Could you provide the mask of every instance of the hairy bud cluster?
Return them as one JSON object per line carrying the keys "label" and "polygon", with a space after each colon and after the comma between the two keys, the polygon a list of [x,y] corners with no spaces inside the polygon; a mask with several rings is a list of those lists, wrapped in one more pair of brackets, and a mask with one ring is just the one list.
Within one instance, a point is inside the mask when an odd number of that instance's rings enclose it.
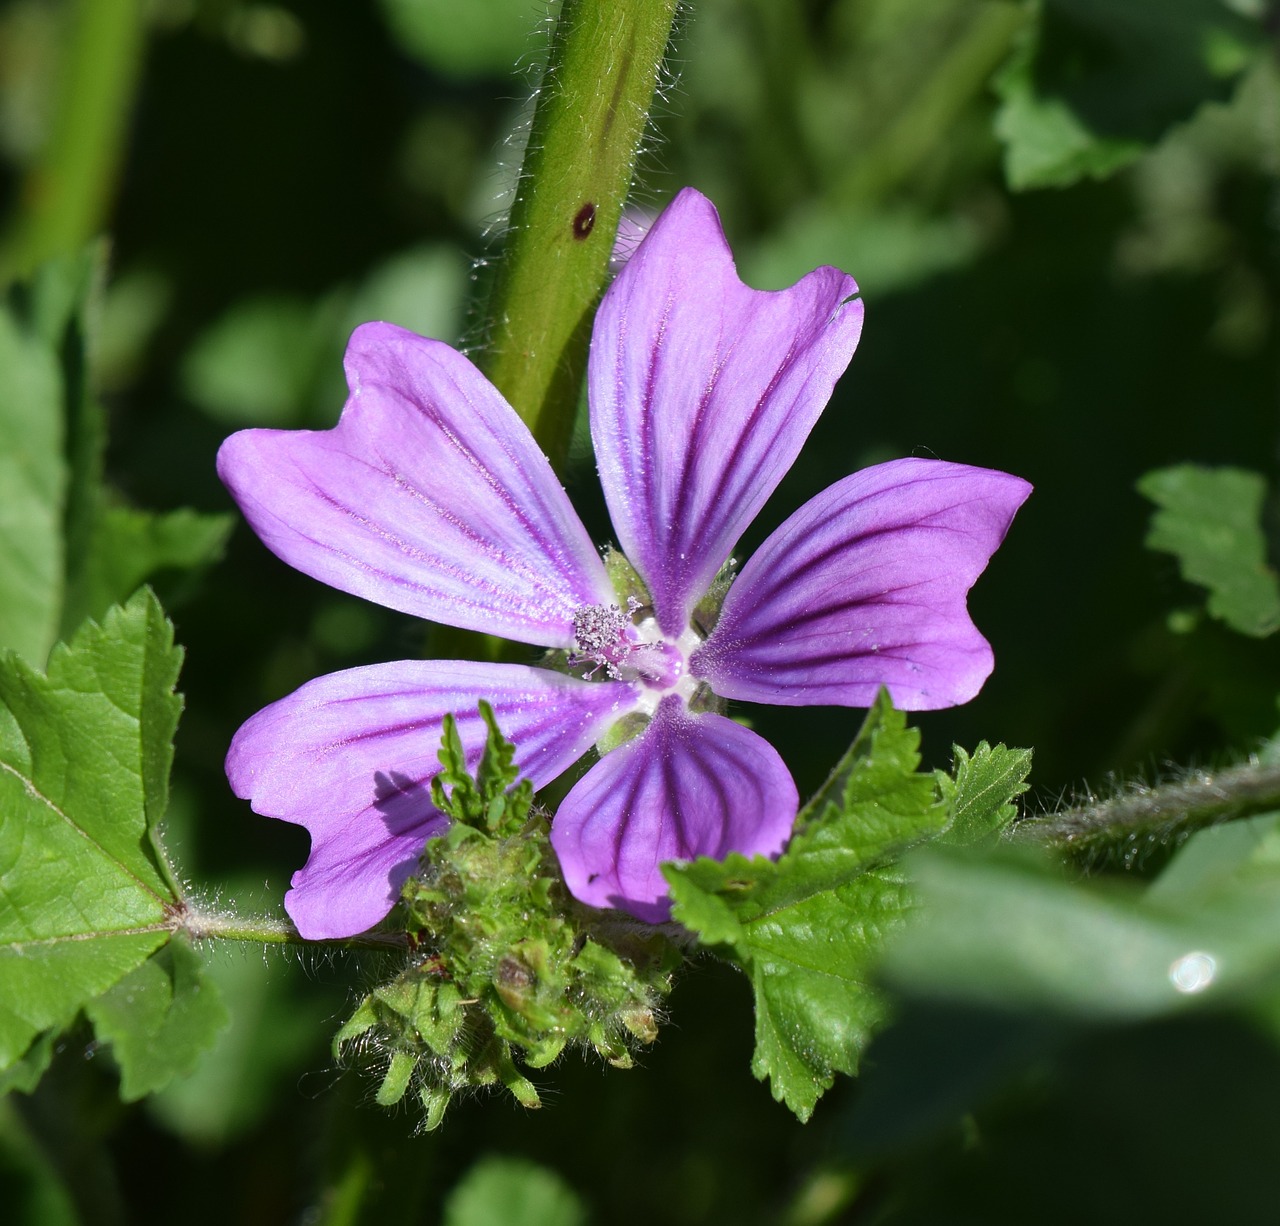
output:
{"label": "hairy bud cluster", "polygon": [[411,1087],[424,1107],[426,1129],[437,1127],[454,1093],[500,1082],[525,1106],[538,1107],[539,1095],[520,1067],[545,1068],[568,1047],[590,1048],[616,1067],[630,1066],[629,1047],[656,1038],[659,1003],[668,990],[680,955],[653,927],[619,921],[605,936],[600,913],[577,904],[566,891],[549,839],[549,821],[533,804],[530,784],[516,781],[511,745],[501,738],[486,704],[481,706],[490,734],[474,779],[468,772],[453,720],[447,720],[440,756],[445,767],[433,786],[435,805],[454,819],[449,831],[427,844],[419,871],[403,888],[403,915],[415,956],[397,978],[372,990],[334,1039],[336,1053],[353,1046],[374,1051],[387,1062],[377,1100],[385,1106],[399,1102]]}

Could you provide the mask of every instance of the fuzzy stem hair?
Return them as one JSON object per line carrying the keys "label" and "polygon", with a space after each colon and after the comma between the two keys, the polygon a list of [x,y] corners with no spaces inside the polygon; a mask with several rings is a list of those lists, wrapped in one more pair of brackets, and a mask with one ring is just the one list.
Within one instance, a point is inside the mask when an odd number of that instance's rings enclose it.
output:
{"label": "fuzzy stem hair", "polygon": [[1096,799],[1040,817],[1024,820],[1015,827],[1015,838],[1045,843],[1074,853],[1095,854],[1113,846],[1147,838],[1181,837],[1203,827],[1280,808],[1280,763],[1268,760],[1253,760],[1217,771],[1201,771],[1155,786],[1131,787],[1111,797]]}
{"label": "fuzzy stem hair", "polygon": [[524,419],[555,466],[560,467],[567,452],[585,369],[594,309],[606,281],[612,249],[670,37],[678,0],[564,0],[539,93],[507,236],[487,313],[491,329],[482,362],[486,374]]}

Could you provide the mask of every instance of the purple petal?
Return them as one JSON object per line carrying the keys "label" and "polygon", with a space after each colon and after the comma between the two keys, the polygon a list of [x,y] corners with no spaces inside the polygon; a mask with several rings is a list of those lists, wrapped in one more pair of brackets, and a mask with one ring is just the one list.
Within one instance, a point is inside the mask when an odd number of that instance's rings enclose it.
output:
{"label": "purple petal", "polygon": [[659,624],[668,634],[677,635],[741,535],[791,465],[855,350],[864,314],[853,279],[831,266],[816,269],[787,291],[764,292],[748,289],[738,278],[714,206],[695,191],[686,188],[665,210],[606,294],[595,320],[589,370],[592,433],[603,487],[620,546],[650,587]]}
{"label": "purple petal", "polygon": [[904,459],[865,469],[829,487],[789,518],[752,557],[730,589],[713,635],[692,656],[689,668],[725,697],[772,704],[869,706],[883,684],[900,710],[927,710],[964,703],[976,694],[994,666],[990,647],[967,615],[966,594],[1004,537],[1014,514],[1032,489],[1024,480],[1001,472],[924,459]]}
{"label": "purple petal", "polygon": [[303,936],[312,939],[344,937],[365,930],[387,915],[428,838],[442,829],[444,820],[430,802],[429,780],[440,770],[438,756],[444,714],[454,712],[469,762],[478,761],[487,731],[477,711],[479,697],[491,702],[502,733],[516,744],[516,763],[537,788],[548,783],[579,758],[634,701],[630,686],[611,682],[589,683],[545,670],[520,666],[448,661],[407,661],[354,669],[319,678],[253,716],[235,735],[225,766],[235,794],[251,801],[255,812],[306,826],[313,840],[307,864],[294,877],[284,905]]}
{"label": "purple petal", "polygon": [[664,861],[723,856],[734,850],[748,856],[778,854],[789,836],[799,804],[796,786],[777,752],[757,734],[717,714],[691,715],[673,695],[663,700],[653,720],[640,736],[605,755],[570,792],[554,817],[551,838],[571,893],[589,906],[621,908],[648,922],[660,922],[670,915],[667,886],[659,867]]}
{"label": "purple petal", "polygon": [[449,347],[388,324],[374,323],[357,328],[348,346],[345,365],[351,393],[337,427],[327,431],[248,430],[230,437],[219,450],[218,470],[256,532],[273,552],[297,569],[337,588],[426,619],[545,646],[572,647],[572,616],[576,607],[614,600],[602,563],[563,490],[523,422],[467,358]]}

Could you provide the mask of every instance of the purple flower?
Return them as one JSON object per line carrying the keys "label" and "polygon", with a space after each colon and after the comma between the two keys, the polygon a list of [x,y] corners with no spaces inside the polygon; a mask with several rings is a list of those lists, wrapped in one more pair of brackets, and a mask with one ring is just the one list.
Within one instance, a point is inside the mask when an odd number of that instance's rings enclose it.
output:
{"label": "purple flower", "polygon": [[226,764],[232,787],[260,813],[306,826],[312,854],[294,878],[285,905],[304,937],[340,937],[364,930],[385,916],[442,818],[429,801],[443,717],[452,712],[473,761],[484,743],[477,699],[488,699],[525,775],[541,788],[598,744],[603,754],[559,805],[551,835],[570,889],[581,901],[657,922],[670,913],[660,864],[701,855],[776,855],[787,841],[798,806],[796,785],[766,740],[723,715],[726,698],[786,705],[869,705],[882,685],[905,710],[942,708],[973,698],[994,665],[990,648],[968,617],[965,598],[1031,487],[1009,474],[918,458],[878,465],[839,481],[790,516],[724,590],[717,578],[740,537],[793,462],[857,345],[864,313],[854,280],[833,267],[818,268],[785,292],[754,292],[739,281],[713,205],[685,189],[658,219],[605,296],[594,324],[589,372],[591,430],[614,531],[639,585],[621,593],[525,425],[466,357],[446,345],[379,322],[357,329],[345,355],[351,394],[337,427],[323,432],[246,430],[225,441],[217,468],[260,538],[282,559],[322,582],[416,616],[565,652],[576,673],[522,665],[429,660],[376,665],[323,676],[256,714],[236,734]]}

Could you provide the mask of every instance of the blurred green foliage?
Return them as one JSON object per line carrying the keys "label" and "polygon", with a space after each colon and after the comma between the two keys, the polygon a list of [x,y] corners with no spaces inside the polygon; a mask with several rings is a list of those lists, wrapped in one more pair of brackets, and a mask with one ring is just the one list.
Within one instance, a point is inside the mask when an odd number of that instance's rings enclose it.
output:
{"label": "blurred green foliage", "polygon": [[443,1226],[582,1226],[587,1220],[585,1207],[569,1185],[549,1171],[525,1160],[491,1157],[480,1161],[462,1179],[446,1200]]}
{"label": "blurred green foliage", "polygon": [[[1038,489],[971,601],[976,621],[996,647],[997,671],[974,704],[920,718],[925,766],[945,766],[953,742],[1034,745],[1039,805],[1109,773],[1251,749],[1275,729],[1280,647],[1206,623],[1185,634],[1168,610],[1201,601],[1170,557],[1142,550],[1151,509],[1133,491],[1145,471],[1188,462],[1275,471],[1280,267],[1280,99],[1274,3],[1123,0],[697,0],[685,7],[634,204],[654,211],[684,182],[716,200],[747,279],[778,286],[827,261],[858,276],[869,310],[863,346],[798,464],[743,546],[744,552],[816,489],[872,460],[918,453],[1017,471]],[[146,1103],[120,1104],[118,1072],[81,1029],[40,1053],[52,1069],[38,1090],[0,1104],[0,1200],[23,1221],[113,1223],[173,1216],[202,1221],[470,1221],[493,1188],[572,1186],[603,1222],[1010,1222],[1272,1219],[1279,1006],[1265,921],[1276,884],[1268,853],[1226,853],[1206,831],[1161,870],[1170,849],[1154,847],[1134,880],[1070,889],[1040,865],[962,860],[932,881],[963,945],[905,949],[895,966],[896,1022],[870,1047],[862,1080],[843,1083],[802,1127],[751,1078],[750,987],[725,966],[697,964],[672,994],[672,1025],[635,1074],[557,1066],[541,1113],[464,1102],[429,1139],[371,1108],[368,1087],[331,1067],[325,1028],[371,971],[358,960],[244,956],[214,970],[234,1024],[189,1081]],[[341,0],[155,0],[128,110],[100,223],[113,234],[98,369],[111,436],[105,453],[67,446],[66,344],[42,341],[17,304],[0,329],[5,371],[29,371],[5,398],[31,414],[16,443],[39,450],[30,514],[3,525],[0,583],[27,564],[65,574],[52,542],[68,513],[88,532],[95,516],[61,502],[70,473],[106,466],[93,504],[229,511],[212,466],[218,442],[239,424],[328,425],[340,409],[342,332],[375,314],[452,339],[479,336],[483,283],[519,158],[516,131],[542,49],[542,6],[485,0],[354,5]],[[437,633],[293,575],[239,528],[226,559],[173,613],[187,656],[169,832],[201,889],[249,880],[272,903],[307,850],[300,830],[254,817],[228,794],[220,764],[232,731],[257,708],[323,671],[433,650]],[[0,194],[7,236],[19,235],[66,86],[59,73],[71,0],[13,0],[0,11]],[[809,793],[857,729],[859,713],[795,710],[755,715]],[[1166,973],[1240,897],[1258,905],[1229,929],[1249,969],[1225,1002],[1171,988]],[[1159,946],[1142,968],[1166,971],[1158,985],[1107,959],[1116,932]],[[43,605],[27,640],[8,640],[40,663],[64,615]],[[606,531],[589,461],[565,475],[576,502]],[[996,1008],[975,989],[997,973],[1025,988],[1020,1009]],[[1202,859],[1226,856],[1245,893],[1222,892]],[[1026,906],[1041,925],[1015,944],[1001,919]],[[489,1151],[520,1158],[476,1172],[450,1197],[457,1180]],[[1063,1018],[1061,994],[1106,1008]],[[1171,1007],[1125,1009],[1146,986]],[[1275,513],[1268,502],[1259,521],[1274,559]],[[1270,848],[1273,818],[1243,827]]]}
{"label": "blurred green foliage", "polygon": [[1229,99],[1234,78],[1250,61],[1252,49],[1263,40],[1260,24],[1219,0],[1167,0],[1159,5],[1116,3],[1111,0],[1039,0],[1038,21],[1027,24],[1015,53],[996,80],[1003,103],[996,128],[1006,143],[1006,173],[1014,188],[1067,185],[1085,176],[1103,177],[1136,159],[1172,125],[1189,119],[1205,102]]}
{"label": "blurred green foliage", "polygon": [[1266,481],[1256,473],[1232,468],[1206,469],[1187,464],[1146,473],[1138,483],[1139,491],[1158,505],[1146,543],[1150,548],[1174,554],[1179,558],[1184,579],[1209,589],[1208,610],[1237,631],[1262,638],[1280,628],[1280,585],[1267,557],[1267,539],[1260,520],[1267,492]]}

